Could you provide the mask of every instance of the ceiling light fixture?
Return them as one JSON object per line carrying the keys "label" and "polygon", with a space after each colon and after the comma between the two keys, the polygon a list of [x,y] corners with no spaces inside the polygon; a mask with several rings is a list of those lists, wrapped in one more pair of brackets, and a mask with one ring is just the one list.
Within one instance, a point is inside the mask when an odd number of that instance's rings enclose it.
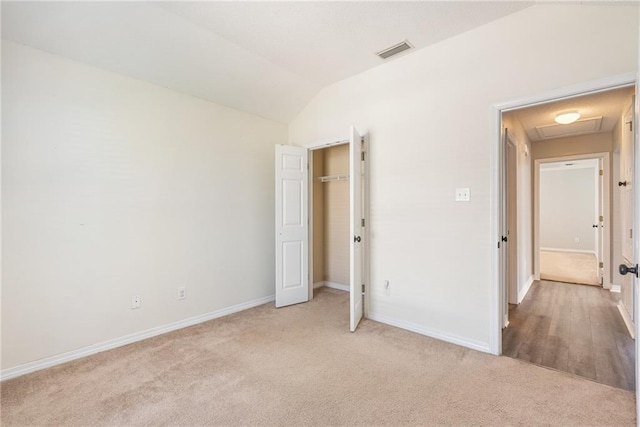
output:
{"label": "ceiling light fixture", "polygon": [[567,112],[569,113],[558,114],[555,118],[555,122],[559,123],[560,124],[568,124],[572,123],[576,121],[580,118],[580,114],[577,112]]}

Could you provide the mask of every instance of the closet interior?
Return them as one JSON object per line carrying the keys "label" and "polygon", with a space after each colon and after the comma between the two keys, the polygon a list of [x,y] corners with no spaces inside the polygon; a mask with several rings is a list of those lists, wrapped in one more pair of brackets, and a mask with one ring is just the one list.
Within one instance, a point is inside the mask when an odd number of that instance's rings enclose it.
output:
{"label": "closet interior", "polygon": [[324,286],[349,292],[350,270],[350,225],[349,144],[343,144],[312,151],[313,190],[312,209],[313,270],[313,288]]}

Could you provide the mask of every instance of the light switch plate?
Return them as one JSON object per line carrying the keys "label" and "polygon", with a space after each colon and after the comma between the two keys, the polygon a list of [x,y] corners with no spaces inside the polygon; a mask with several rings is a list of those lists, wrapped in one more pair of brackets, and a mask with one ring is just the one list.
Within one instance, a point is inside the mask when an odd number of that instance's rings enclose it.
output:
{"label": "light switch plate", "polygon": [[455,200],[458,201],[470,201],[470,189],[468,188],[457,188],[456,191],[456,196]]}

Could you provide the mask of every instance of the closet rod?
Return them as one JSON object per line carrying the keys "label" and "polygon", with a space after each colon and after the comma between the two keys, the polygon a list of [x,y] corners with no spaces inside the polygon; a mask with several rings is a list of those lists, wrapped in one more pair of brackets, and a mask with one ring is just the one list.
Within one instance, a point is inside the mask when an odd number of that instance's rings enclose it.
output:
{"label": "closet rod", "polygon": [[338,181],[345,180],[349,180],[349,174],[340,174],[338,175],[322,176],[317,178],[319,181],[324,182]]}

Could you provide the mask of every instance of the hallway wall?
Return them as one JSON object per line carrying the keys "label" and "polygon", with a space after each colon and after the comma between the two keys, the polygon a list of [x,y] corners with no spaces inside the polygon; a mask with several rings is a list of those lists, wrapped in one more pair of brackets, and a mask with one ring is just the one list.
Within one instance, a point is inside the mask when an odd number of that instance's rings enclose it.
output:
{"label": "hallway wall", "polygon": [[540,170],[540,176],[539,196],[540,246],[541,250],[561,250],[596,253],[596,244],[595,233],[592,227],[597,216],[595,201],[597,196],[596,191],[596,168],[592,168]]}

